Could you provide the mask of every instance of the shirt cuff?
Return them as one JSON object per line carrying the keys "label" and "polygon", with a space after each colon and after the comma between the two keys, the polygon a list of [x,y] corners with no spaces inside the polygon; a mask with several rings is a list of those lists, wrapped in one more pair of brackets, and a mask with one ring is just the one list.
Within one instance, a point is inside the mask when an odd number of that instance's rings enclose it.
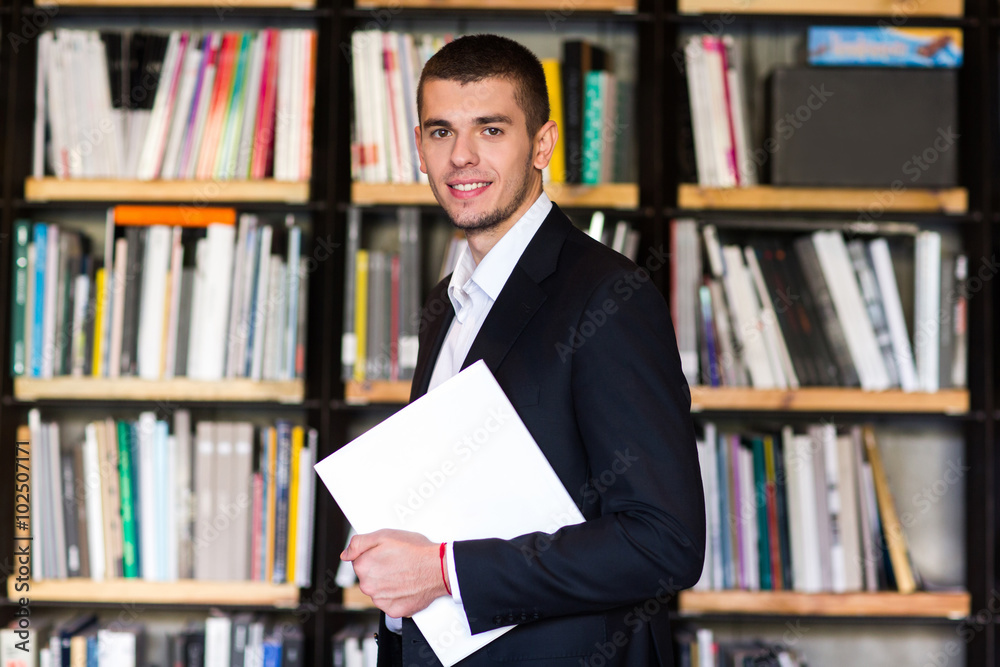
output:
{"label": "shirt cuff", "polygon": [[462,604],[462,601],[455,563],[453,550],[454,546],[454,542],[446,542],[446,548],[445,559],[449,577],[449,582],[453,598],[456,603]]}
{"label": "shirt cuff", "polygon": [[402,634],[402,618],[392,617],[386,614],[386,623],[387,629],[396,634]]}

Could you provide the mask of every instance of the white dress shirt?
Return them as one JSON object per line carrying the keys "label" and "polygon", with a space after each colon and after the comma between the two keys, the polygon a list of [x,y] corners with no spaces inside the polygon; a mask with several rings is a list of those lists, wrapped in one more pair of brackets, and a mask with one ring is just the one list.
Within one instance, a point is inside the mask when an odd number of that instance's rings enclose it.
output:
{"label": "white dress shirt", "polygon": [[[471,347],[492,307],[525,249],[551,210],[552,204],[544,191],[528,210],[497,242],[477,266],[467,245],[462,251],[448,287],[448,296],[456,312],[436,361],[430,380],[429,391],[459,372]],[[462,603],[453,553],[453,543],[449,542],[446,548],[446,559],[452,596],[456,602]],[[387,629],[397,633],[401,633],[402,621],[386,615]]]}

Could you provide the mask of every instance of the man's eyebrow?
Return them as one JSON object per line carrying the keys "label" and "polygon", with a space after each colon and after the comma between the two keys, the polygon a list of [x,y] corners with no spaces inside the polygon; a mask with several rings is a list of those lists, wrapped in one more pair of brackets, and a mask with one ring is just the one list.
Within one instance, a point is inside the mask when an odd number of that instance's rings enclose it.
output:
{"label": "man's eyebrow", "polygon": [[509,116],[501,114],[486,116],[476,118],[474,122],[477,125],[486,125],[505,124],[512,125],[513,121]]}
{"label": "man's eyebrow", "polygon": [[426,127],[432,126],[435,127],[442,127],[448,129],[452,129],[452,125],[449,120],[441,119],[431,118],[424,121],[423,125]]}

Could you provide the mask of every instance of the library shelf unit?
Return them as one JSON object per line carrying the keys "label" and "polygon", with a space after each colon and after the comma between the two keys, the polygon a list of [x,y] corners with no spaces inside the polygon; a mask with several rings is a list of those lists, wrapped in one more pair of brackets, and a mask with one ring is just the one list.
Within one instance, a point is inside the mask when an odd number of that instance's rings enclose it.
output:
{"label": "library shelf unit", "polygon": [[[89,579],[70,578],[62,580],[29,580],[31,602],[61,603],[66,602],[77,603],[159,605],[189,605],[273,607],[279,609],[295,608],[299,603],[299,588],[293,584],[274,584],[250,581],[208,581],[186,580],[163,582],[121,578],[96,582]],[[10,576],[7,582],[8,597],[12,599],[20,597],[15,588],[16,577]]]}
{"label": "library shelf unit", "polygon": [[747,614],[776,616],[934,618],[957,620],[967,618],[971,614],[970,594],[964,591],[948,592],[921,592],[906,594],[891,592],[838,593],[819,593],[811,594],[781,591],[682,591],[679,597],[678,610],[681,615],[694,617],[705,614]]}
{"label": "library shelf unit", "polygon": [[[51,3],[3,0],[0,18],[5,35],[25,37],[15,49],[5,37],[0,48],[0,229],[0,366],[0,439],[3,454],[13,458],[16,428],[27,421],[28,410],[38,407],[45,421],[93,419],[152,410],[163,420],[180,407],[190,411],[192,426],[199,421],[249,421],[257,425],[281,418],[318,430],[320,459],[332,452],[330,401],[334,383],[322,369],[330,366],[332,342],[322,333],[332,329],[327,302],[340,260],[327,261],[329,254],[313,253],[316,264],[304,279],[308,282],[305,378],[283,381],[226,380],[214,382],[180,378],[161,380],[59,377],[44,379],[10,377],[10,332],[8,328],[12,282],[10,234],[16,219],[61,221],[81,211],[82,230],[91,219],[103,220],[102,208],[120,203],[154,203],[196,208],[224,204],[278,224],[290,212],[303,229],[302,257],[311,257],[315,241],[337,235],[331,215],[337,161],[330,141],[337,83],[335,62],[341,55],[334,34],[340,23],[330,0],[233,0],[70,0]],[[35,78],[38,65],[37,33],[62,27],[100,28],[106,26],[151,29],[233,30],[272,27],[311,27],[317,31],[311,179],[301,182],[262,180],[136,181],[132,180],[32,178],[31,165]],[[111,610],[123,606],[205,616],[211,608],[251,610],[270,620],[294,612],[305,637],[306,666],[329,665],[329,639],[336,630],[322,605],[301,606],[337,589],[325,572],[337,558],[343,538],[337,523],[336,509],[323,488],[316,489],[312,586],[303,589],[293,583],[188,580],[157,582],[134,579],[43,579],[30,581],[30,598],[39,619],[64,607]],[[0,623],[6,624],[13,616],[20,595],[8,579],[0,604]],[[0,531],[0,562],[13,554],[13,532]],[[13,476],[5,473],[0,480],[0,498],[14,498]],[[12,502],[0,502],[0,516],[9,525],[15,520]],[[162,633],[152,618],[148,630],[154,634]],[[91,238],[92,246],[101,249],[101,238]]]}
{"label": "library shelf unit", "polygon": [[195,205],[213,202],[239,202],[244,204],[270,202],[300,204],[310,201],[308,182],[287,182],[272,180],[215,180],[211,181],[181,180],[128,181],[105,179],[60,179],[52,177],[27,178],[24,185],[25,199],[30,202],[64,201],[75,202],[91,201],[172,202]]}
{"label": "library shelf unit", "polygon": [[[95,202],[157,201],[196,205],[225,201],[244,211],[311,208],[313,237],[329,235],[340,243],[332,258],[311,275],[306,380],[296,385],[243,388],[230,384],[194,389],[178,380],[140,391],[121,381],[110,387],[64,381],[15,381],[9,377],[9,331],[0,326],[0,448],[11,456],[15,430],[33,401],[61,401],[53,410],[99,397],[130,411],[138,400],[193,403],[192,412],[254,412],[262,401],[299,413],[320,432],[320,458],[346,443],[358,420],[357,404],[390,410],[408,400],[409,382],[344,382],[339,377],[346,211],[349,206],[435,205],[427,185],[352,184],[350,180],[351,66],[342,49],[356,29],[420,30],[421,21],[465,23],[503,18],[506,25],[532,26],[553,37],[572,36],[575,22],[596,20],[634,25],[637,44],[635,129],[639,138],[637,183],[551,188],[553,199],[565,208],[617,209],[642,217],[642,248],[668,248],[670,216],[749,212],[755,215],[826,212],[824,220],[851,219],[859,208],[876,204],[884,191],[769,188],[717,191],[686,183],[679,164],[685,81],[673,60],[682,30],[774,22],[805,27],[813,21],[876,25],[900,15],[914,25],[960,25],[965,31],[966,62],[960,87],[962,118],[962,187],[943,191],[913,190],[898,193],[888,209],[906,219],[948,224],[961,216],[972,266],[994,246],[994,176],[998,64],[995,50],[1000,34],[1000,6],[987,0],[908,0],[543,0],[315,0],[64,0],[51,18],[51,6],[14,0],[0,7],[4,31],[42,17],[53,28],[64,18],[95,23],[108,19],[225,29],[235,20],[254,19],[308,22],[318,30],[313,166],[310,183],[215,181],[190,183],[61,181],[29,178],[34,97],[36,44],[15,50],[6,38],[0,42],[0,321],[7,322],[11,285],[9,234],[17,216],[95,207]],[[994,413],[993,283],[987,280],[970,304],[970,350],[979,355],[969,369],[969,389],[928,394],[874,393],[828,388],[780,392],[692,387],[696,420],[718,413],[778,413],[794,421],[800,413],[834,415],[839,422],[853,414],[877,414],[884,423],[916,416],[932,420],[961,414],[965,459],[971,469],[965,480],[965,593],[814,595],[727,591],[681,594],[675,611],[686,617],[724,616],[754,622],[778,613],[816,617],[892,618],[899,623],[918,623],[930,617],[956,622],[989,605],[997,585],[996,479],[995,432],[1000,413]],[[344,518],[322,487],[317,493],[313,587],[303,591],[237,582],[175,582],[167,585],[129,580],[94,582],[33,581],[32,596],[50,605],[107,601],[203,607],[251,605],[282,610],[304,599],[320,600],[330,589],[346,530]],[[332,636],[350,619],[344,608],[370,614],[370,606],[358,589],[347,589],[337,610],[308,614],[304,625],[308,665],[330,665]],[[989,623],[968,643],[965,664],[973,667],[998,664],[998,623]],[[13,534],[0,530],[0,556],[11,553]],[[0,524],[11,526],[14,509],[0,502]],[[657,286],[669,294],[668,270],[652,274]],[[13,496],[12,479],[2,476],[0,498]]]}

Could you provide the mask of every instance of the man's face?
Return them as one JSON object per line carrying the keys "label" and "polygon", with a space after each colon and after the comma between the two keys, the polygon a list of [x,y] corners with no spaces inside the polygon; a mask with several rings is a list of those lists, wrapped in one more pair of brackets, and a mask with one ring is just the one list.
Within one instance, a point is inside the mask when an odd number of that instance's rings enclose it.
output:
{"label": "man's face", "polygon": [[519,218],[531,202],[526,201],[536,182],[540,190],[540,175],[533,166],[533,142],[527,133],[525,115],[515,100],[513,84],[500,78],[465,84],[447,80],[431,80],[424,83],[421,125],[415,130],[421,171],[427,174],[436,198],[456,226],[468,232],[492,229]]}

